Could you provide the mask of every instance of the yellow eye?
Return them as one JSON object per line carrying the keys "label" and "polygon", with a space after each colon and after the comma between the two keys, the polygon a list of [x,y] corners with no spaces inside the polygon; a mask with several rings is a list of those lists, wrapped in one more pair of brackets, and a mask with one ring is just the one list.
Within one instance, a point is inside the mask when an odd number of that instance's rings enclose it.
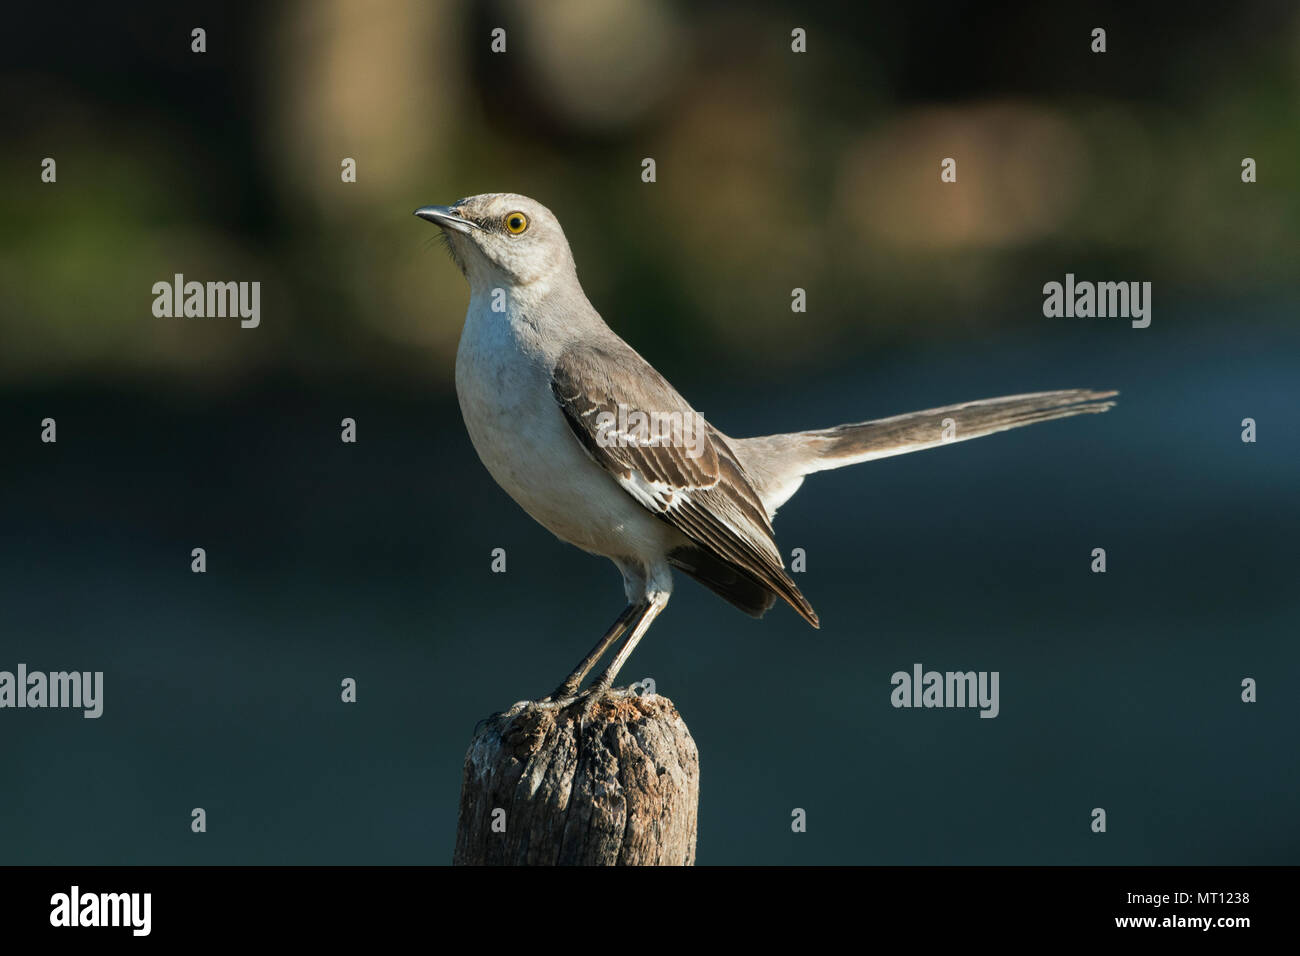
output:
{"label": "yellow eye", "polygon": [[510,234],[519,235],[527,229],[529,222],[527,216],[521,212],[512,212],[505,217],[505,227]]}

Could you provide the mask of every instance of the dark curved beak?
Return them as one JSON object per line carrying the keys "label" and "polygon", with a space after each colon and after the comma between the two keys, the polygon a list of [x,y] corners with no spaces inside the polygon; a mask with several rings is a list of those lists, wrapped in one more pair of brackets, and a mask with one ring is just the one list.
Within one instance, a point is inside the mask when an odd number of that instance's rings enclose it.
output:
{"label": "dark curved beak", "polygon": [[467,234],[472,230],[481,228],[475,223],[457,215],[448,206],[426,206],[415,210],[414,215],[424,220],[443,228]]}

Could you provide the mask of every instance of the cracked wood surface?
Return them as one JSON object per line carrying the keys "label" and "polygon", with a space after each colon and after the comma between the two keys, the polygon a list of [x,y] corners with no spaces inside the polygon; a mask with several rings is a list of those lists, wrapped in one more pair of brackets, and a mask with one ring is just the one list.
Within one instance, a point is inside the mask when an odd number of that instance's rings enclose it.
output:
{"label": "cracked wood surface", "polygon": [[608,692],[584,722],[581,715],[586,696],[561,704],[523,701],[479,723],[466,755],[454,865],[691,865],[695,857],[699,777],[698,751],[673,702],[659,695],[636,696],[625,689]]}

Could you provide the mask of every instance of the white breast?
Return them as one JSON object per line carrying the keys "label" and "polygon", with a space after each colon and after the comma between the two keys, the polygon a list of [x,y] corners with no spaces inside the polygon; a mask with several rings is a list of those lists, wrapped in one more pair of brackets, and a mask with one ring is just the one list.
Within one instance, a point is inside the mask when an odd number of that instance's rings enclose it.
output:
{"label": "white breast", "polygon": [[550,388],[550,360],[530,337],[528,328],[473,297],[457,353],[456,386],[463,417],[474,448],[492,477],[521,507],[558,537],[588,551],[610,557],[656,560],[681,540],[676,532],[633,500],[582,448],[568,426]]}

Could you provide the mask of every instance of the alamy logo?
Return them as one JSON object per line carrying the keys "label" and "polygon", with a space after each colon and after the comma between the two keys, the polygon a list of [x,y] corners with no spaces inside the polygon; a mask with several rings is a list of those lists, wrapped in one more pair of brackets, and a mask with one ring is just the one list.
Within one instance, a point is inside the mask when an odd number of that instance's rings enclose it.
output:
{"label": "alamy logo", "polygon": [[897,671],[891,677],[891,684],[895,686],[891,694],[891,705],[896,708],[924,707],[929,708],[953,708],[980,707],[980,718],[996,718],[1000,712],[999,695],[999,672],[951,672],[923,671],[921,663],[915,663],[911,672]]}
{"label": "alamy logo", "polygon": [[84,710],[83,718],[99,718],[103,709],[103,672],[52,672],[28,671],[25,663],[18,663],[16,672],[0,671],[0,708],[78,708]]}
{"label": "alamy logo", "polygon": [[707,425],[700,413],[675,411],[668,412],[660,411],[646,412],[618,403],[617,413],[605,410],[596,415],[597,443],[600,447],[683,447],[690,458],[702,455],[707,437]]}
{"label": "alamy logo", "polygon": [[160,281],[151,286],[154,295],[153,314],[157,317],[185,317],[210,318],[241,317],[240,325],[244,328],[256,328],[260,323],[260,281],[211,281],[204,283],[197,281],[185,282],[183,274],[177,273],[172,282]]}
{"label": "alamy logo", "polygon": [[77,885],[72,885],[69,893],[55,893],[51,898],[50,924],[55,927],[131,927],[134,936],[148,936],[151,930],[151,893],[81,893]]}
{"label": "alamy logo", "polygon": [[1111,317],[1130,318],[1132,328],[1147,328],[1151,322],[1151,282],[1076,282],[1073,273],[1067,273],[1064,284],[1054,281],[1046,283],[1043,287],[1044,300],[1043,313],[1045,317]]}

